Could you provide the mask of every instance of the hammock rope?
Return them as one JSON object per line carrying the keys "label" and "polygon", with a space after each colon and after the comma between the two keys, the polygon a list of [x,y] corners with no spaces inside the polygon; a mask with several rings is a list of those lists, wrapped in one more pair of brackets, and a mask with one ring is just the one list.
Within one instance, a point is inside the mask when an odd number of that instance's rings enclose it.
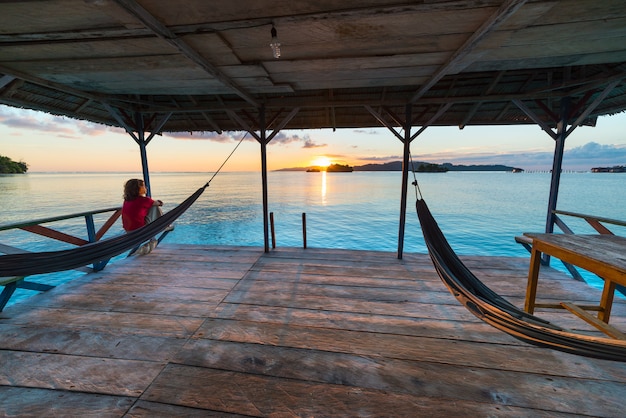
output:
{"label": "hammock rope", "polygon": [[0,277],[27,276],[69,270],[95,263],[106,262],[111,258],[131,249],[149,240],[159,233],[163,231],[187,210],[200,196],[234,153],[246,136],[246,132],[233,150],[206,184],[198,189],[177,206],[143,227],[117,236],[90,243],[71,249],[44,252],[9,254],[0,256]]}

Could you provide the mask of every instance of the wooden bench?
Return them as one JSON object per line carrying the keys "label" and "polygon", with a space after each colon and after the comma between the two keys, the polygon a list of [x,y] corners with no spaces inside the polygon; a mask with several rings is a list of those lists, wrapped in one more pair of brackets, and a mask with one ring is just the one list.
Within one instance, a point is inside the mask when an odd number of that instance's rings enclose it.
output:
{"label": "wooden bench", "polygon": [[522,235],[523,236],[515,236],[515,241],[523,246],[530,252],[532,251],[532,239],[526,236]]}
{"label": "wooden bench", "polygon": [[[92,242],[100,240],[104,235],[115,223],[121,215],[121,207],[109,208],[60,216],[46,218],[11,224],[0,225],[0,231],[5,231],[15,229],[20,229],[35,234],[56,240],[79,246]],[[0,286],[4,287],[0,295],[0,312],[2,311],[16,290],[19,288],[38,291],[48,291],[56,286],[27,281],[23,277],[4,277],[0,278]],[[88,238],[87,240],[41,225],[41,224],[61,221],[81,217],[85,217]],[[110,216],[104,223],[102,227],[96,232],[93,215],[111,212],[113,212]],[[26,252],[25,250],[8,245],[0,243],[0,254],[13,254]],[[93,265],[95,271],[103,268],[109,260],[104,260]]]}
{"label": "wooden bench", "polygon": [[13,295],[16,289],[19,288],[37,291],[46,291],[51,289],[56,286],[27,281],[22,277],[9,277],[7,278],[0,278],[0,286],[3,286],[4,288],[0,294],[0,312],[2,311]]}

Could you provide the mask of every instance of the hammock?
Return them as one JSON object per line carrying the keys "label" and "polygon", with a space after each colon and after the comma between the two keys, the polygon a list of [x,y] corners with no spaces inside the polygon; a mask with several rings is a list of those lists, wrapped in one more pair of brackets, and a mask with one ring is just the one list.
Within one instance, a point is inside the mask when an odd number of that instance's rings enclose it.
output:
{"label": "hammock", "polygon": [[430,257],[441,279],[455,297],[471,312],[485,322],[518,339],[534,345],[583,356],[614,361],[626,361],[626,341],[586,336],[569,331],[524,311],[511,304],[480,281],[462,262],[450,246],[423,199],[417,199],[416,207],[418,216]]}
{"label": "hammock", "polygon": [[21,276],[49,273],[68,270],[103,261],[107,261],[111,258],[135,247],[152,238],[157,234],[164,230],[190,207],[204,191],[209,184],[209,182],[196,191],[178,206],[145,226],[125,234],[91,243],[78,247],[66,250],[47,252],[8,254],[0,257],[0,277]]}

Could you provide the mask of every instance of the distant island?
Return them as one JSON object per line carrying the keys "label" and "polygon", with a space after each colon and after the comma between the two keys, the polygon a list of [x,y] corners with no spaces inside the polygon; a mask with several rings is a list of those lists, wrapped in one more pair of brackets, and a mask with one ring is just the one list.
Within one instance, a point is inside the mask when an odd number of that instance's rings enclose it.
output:
{"label": "distant island", "polygon": [[334,164],[330,164],[329,166],[325,167],[318,166],[310,167],[305,170],[308,172],[319,172],[323,171],[330,172],[352,172],[354,168],[348,165]]}
{"label": "distant island", "polygon": [[438,173],[445,172],[449,171],[449,168],[442,165],[429,163],[422,163],[413,171],[418,172],[434,172]]}
{"label": "distant island", "polygon": [[12,160],[8,157],[0,155],[0,174],[21,174],[26,173],[28,169],[28,165],[23,162],[16,162]]}
{"label": "distant island", "polygon": [[[523,169],[504,165],[456,165],[449,163],[438,164],[426,162],[414,162],[410,169],[417,172],[420,172],[420,166],[422,166],[422,172],[435,172],[458,171],[493,171],[516,172],[523,172]],[[350,171],[402,171],[402,161],[396,161],[380,164],[369,164],[351,167],[338,164],[334,164],[330,166],[349,167]],[[311,172],[324,171],[324,168],[315,166],[311,167],[297,167],[280,169],[276,171],[306,171]]]}

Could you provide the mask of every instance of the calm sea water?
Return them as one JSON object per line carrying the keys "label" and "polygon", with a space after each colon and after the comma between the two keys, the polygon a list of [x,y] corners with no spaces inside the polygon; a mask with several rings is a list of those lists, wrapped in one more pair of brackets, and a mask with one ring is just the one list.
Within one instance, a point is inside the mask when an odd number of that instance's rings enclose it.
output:
{"label": "calm sea water", "polygon": [[[401,173],[396,172],[309,173],[303,172],[272,172],[268,174],[269,192],[269,209],[274,215],[277,247],[302,247],[302,213],[306,213],[308,247],[396,251],[398,244],[398,225],[400,213]],[[514,241],[514,236],[530,231],[542,232],[545,224],[550,178],[550,173],[449,172],[445,173],[419,173],[417,178],[422,194],[453,248],[460,254],[527,257],[528,253]],[[24,175],[0,175],[0,224],[5,224],[121,205],[123,182],[138,174],[120,173],[32,173]],[[219,173],[196,203],[176,223],[176,229],[166,238],[169,243],[263,246],[261,173]],[[563,173],[557,208],[568,211],[626,220],[626,175],[606,173]],[[152,196],[165,201],[164,210],[171,208],[209,180],[211,173],[152,173],[151,178]],[[416,189],[409,183],[404,252],[427,253],[415,211]],[[34,251],[67,248],[63,244],[20,231],[0,231],[0,242]],[[84,219],[53,224],[55,228],[86,238]],[[572,218],[564,218],[576,233],[594,233],[585,222]],[[79,273],[59,273],[39,278],[43,282],[61,282]],[[626,236],[625,228],[614,227],[613,232]],[[123,233],[119,224],[110,233]],[[106,217],[96,217],[97,227]]]}

